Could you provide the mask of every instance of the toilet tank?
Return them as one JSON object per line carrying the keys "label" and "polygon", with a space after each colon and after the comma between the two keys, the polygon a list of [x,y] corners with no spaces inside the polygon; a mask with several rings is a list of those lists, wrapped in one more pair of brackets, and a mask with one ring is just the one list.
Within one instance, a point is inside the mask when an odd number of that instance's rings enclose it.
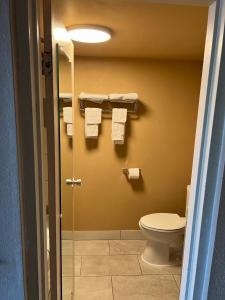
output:
{"label": "toilet tank", "polygon": [[190,191],[191,185],[187,185],[186,201],[186,203],[185,217],[187,217],[188,211],[189,199],[190,195]]}

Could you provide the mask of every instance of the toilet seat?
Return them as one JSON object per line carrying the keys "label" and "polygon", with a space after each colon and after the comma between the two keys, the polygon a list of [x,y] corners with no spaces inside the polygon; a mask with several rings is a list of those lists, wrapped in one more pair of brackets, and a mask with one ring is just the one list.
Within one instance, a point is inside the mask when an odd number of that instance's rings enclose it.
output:
{"label": "toilet seat", "polygon": [[175,231],[183,229],[186,225],[186,218],[184,217],[180,217],[180,216],[176,214],[164,213],[154,213],[156,214],[151,214],[144,216],[140,219],[140,225],[147,229],[149,229],[157,231]]}

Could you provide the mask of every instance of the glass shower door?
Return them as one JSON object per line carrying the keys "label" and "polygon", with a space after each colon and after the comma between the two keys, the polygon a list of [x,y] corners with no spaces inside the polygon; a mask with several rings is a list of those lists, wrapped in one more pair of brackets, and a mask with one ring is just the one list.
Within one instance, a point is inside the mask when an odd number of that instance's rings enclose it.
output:
{"label": "glass shower door", "polygon": [[73,68],[72,64],[73,60],[68,54],[67,49],[64,44],[59,44],[57,45],[58,85],[58,105],[59,139],[60,165],[60,196],[61,218],[61,253],[62,277],[62,299],[73,299],[74,283],[74,278],[75,274],[74,269],[74,244],[73,240],[74,220],[74,213],[73,188],[73,140],[72,142],[73,134],[72,98],[73,84],[72,76]]}

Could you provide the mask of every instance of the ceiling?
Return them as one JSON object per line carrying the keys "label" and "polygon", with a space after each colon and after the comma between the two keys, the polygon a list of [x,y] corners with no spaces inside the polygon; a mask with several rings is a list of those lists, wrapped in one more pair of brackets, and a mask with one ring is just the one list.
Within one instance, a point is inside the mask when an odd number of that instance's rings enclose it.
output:
{"label": "ceiling", "polygon": [[106,43],[94,44],[75,43],[75,55],[83,56],[120,57],[130,57],[159,59],[194,60],[202,60],[203,56],[206,30],[208,9],[207,6],[194,6],[154,3],[144,0],[55,0],[57,16],[65,27],[77,24],[89,24],[106,26],[112,29],[113,33],[112,39]]}

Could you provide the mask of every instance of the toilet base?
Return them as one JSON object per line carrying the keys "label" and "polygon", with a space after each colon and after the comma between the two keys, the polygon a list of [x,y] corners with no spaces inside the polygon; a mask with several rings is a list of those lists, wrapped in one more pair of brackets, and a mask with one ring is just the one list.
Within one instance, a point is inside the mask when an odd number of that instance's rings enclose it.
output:
{"label": "toilet base", "polygon": [[170,252],[170,248],[168,244],[156,242],[157,241],[148,240],[144,251],[141,257],[144,262],[155,266],[173,266],[182,264],[179,262],[175,259],[171,259]]}

